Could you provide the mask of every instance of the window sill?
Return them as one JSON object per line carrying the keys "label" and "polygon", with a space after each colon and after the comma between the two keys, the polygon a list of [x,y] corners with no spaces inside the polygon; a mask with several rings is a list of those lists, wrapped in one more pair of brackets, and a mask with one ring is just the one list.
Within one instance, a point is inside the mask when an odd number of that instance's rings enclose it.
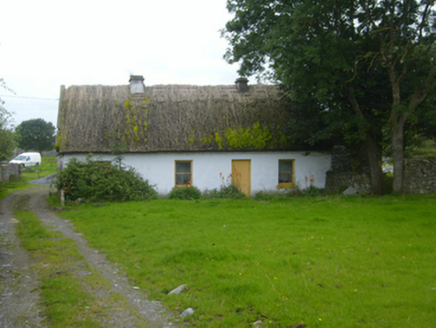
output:
{"label": "window sill", "polygon": [[275,187],[278,189],[290,189],[295,187],[295,184],[293,183],[280,183]]}

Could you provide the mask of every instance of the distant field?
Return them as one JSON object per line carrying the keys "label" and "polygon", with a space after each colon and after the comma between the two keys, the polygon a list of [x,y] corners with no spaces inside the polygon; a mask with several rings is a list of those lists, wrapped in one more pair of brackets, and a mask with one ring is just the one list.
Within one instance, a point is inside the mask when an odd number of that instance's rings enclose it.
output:
{"label": "distant field", "polygon": [[28,180],[29,181],[42,178],[57,173],[57,157],[51,157],[43,156],[41,165],[37,167],[32,167],[24,168],[22,172],[22,176],[20,180],[14,180],[0,185],[0,198],[4,197],[8,194],[15,191],[22,189],[33,188],[38,187],[34,185],[28,184]]}
{"label": "distant field", "polygon": [[[283,201],[225,200],[178,201],[162,200],[140,203],[109,204],[105,206],[82,205],[60,215],[71,220],[93,245],[107,254],[110,260],[120,263],[131,280],[153,299],[161,300],[172,312],[179,313],[191,306],[195,314],[184,319],[195,327],[252,327],[254,322],[261,320],[264,327],[290,327],[302,323],[309,326],[344,327],[427,327],[436,321],[436,195],[371,198],[348,197],[298,198]],[[188,287],[182,294],[167,296],[168,291],[184,283]]]}
{"label": "distant field", "polygon": [[57,157],[51,156],[43,156],[42,159],[41,165],[37,167],[28,167],[23,169],[23,178],[28,181],[29,180],[39,179],[50,175],[56,173],[57,169]]}

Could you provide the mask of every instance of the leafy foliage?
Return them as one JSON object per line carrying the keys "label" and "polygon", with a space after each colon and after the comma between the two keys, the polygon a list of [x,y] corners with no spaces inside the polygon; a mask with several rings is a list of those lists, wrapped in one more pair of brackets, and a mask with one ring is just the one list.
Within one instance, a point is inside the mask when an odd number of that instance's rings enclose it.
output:
{"label": "leafy foliage", "polygon": [[42,119],[34,119],[30,120],[24,121],[16,127],[16,131],[21,137],[19,145],[22,149],[27,150],[36,150],[39,152],[46,150],[51,150],[54,148],[55,140],[55,128],[51,122],[47,122]]}
{"label": "leafy foliage", "polygon": [[211,190],[207,190],[204,192],[202,197],[206,199],[220,198],[235,199],[241,199],[246,197],[246,195],[235,186],[230,184],[228,185],[222,185],[219,190],[215,189]]}
{"label": "leafy foliage", "polygon": [[234,185],[224,185],[222,186],[221,186],[219,191],[218,192],[219,198],[224,198],[239,199],[247,197],[245,195],[245,194]]}
{"label": "leafy foliage", "polygon": [[[16,133],[15,135],[9,126],[11,114],[2,106],[4,103],[0,98],[0,161],[7,160],[13,156],[13,152],[16,147],[18,139]],[[3,88],[9,90],[5,85],[3,79],[0,79],[0,88]]]}
{"label": "leafy foliage", "polygon": [[327,193],[326,189],[316,187],[311,184],[308,188],[304,189],[295,188],[285,193],[274,193],[260,192],[256,193],[255,198],[257,200],[265,201],[269,201],[288,200],[295,197],[317,197],[326,196],[326,197],[335,195],[332,193]]}
{"label": "leafy foliage", "polygon": [[0,161],[9,160],[13,155],[14,149],[16,148],[18,136],[15,134],[8,128],[4,127],[0,127]]}
{"label": "leafy foliage", "polygon": [[110,201],[114,202],[133,201],[149,200],[157,198],[157,193],[149,183],[145,181],[132,169],[125,170],[108,162],[100,162],[88,160],[84,162],[73,159],[68,164],[67,168],[61,171],[57,180],[57,186],[58,190],[63,190],[66,200],[74,201],[80,198],[85,201],[91,202],[94,201]]}
{"label": "leafy foliage", "polygon": [[169,199],[189,200],[200,199],[201,197],[201,191],[197,188],[194,186],[190,186],[188,187],[177,187],[172,189],[168,196]]}
{"label": "leafy foliage", "polygon": [[[235,17],[226,24],[224,33],[231,46],[225,56],[230,63],[241,62],[240,74],[245,76],[257,73],[270,76],[273,81],[283,84],[288,92],[295,121],[289,122],[288,131],[290,138],[300,138],[308,144],[327,141],[334,142],[339,138],[352,149],[365,146],[371,169],[372,184],[378,184],[373,191],[381,192],[382,174],[379,164],[381,157],[381,144],[385,136],[391,143],[394,159],[396,191],[401,190],[405,123],[418,109],[427,97],[434,97],[434,87],[436,83],[436,67],[434,53],[434,20],[433,1],[424,0],[400,1],[346,0],[342,1],[324,0],[305,1],[227,0],[227,8]],[[298,124],[296,118],[304,118],[306,123]]]}

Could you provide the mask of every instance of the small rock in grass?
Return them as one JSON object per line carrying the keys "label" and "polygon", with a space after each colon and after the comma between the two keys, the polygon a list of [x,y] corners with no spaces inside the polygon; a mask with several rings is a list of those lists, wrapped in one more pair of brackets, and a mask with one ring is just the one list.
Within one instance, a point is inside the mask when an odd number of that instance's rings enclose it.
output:
{"label": "small rock in grass", "polygon": [[356,195],[358,192],[358,190],[352,187],[348,187],[343,193],[343,195]]}
{"label": "small rock in grass", "polygon": [[253,323],[254,328],[255,327],[262,327],[262,322],[263,321],[259,320]]}
{"label": "small rock in grass", "polygon": [[134,286],[136,287],[133,287],[134,290],[139,290],[141,288]]}
{"label": "small rock in grass", "polygon": [[181,313],[181,317],[183,318],[189,315],[191,315],[195,312],[194,311],[192,308],[189,308],[187,309]]}
{"label": "small rock in grass", "polygon": [[177,295],[181,293],[184,289],[186,286],[186,284],[184,284],[180,286],[169,292],[168,295],[174,294]]}

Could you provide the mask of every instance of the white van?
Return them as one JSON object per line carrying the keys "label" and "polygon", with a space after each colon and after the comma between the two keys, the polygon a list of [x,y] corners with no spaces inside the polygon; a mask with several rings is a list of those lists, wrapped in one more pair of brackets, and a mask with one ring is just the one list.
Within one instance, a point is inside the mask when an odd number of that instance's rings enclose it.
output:
{"label": "white van", "polygon": [[24,166],[22,167],[39,166],[41,163],[41,157],[40,153],[32,152],[28,152],[30,153],[23,153],[19,155],[9,162],[9,163],[16,164],[21,164]]}

